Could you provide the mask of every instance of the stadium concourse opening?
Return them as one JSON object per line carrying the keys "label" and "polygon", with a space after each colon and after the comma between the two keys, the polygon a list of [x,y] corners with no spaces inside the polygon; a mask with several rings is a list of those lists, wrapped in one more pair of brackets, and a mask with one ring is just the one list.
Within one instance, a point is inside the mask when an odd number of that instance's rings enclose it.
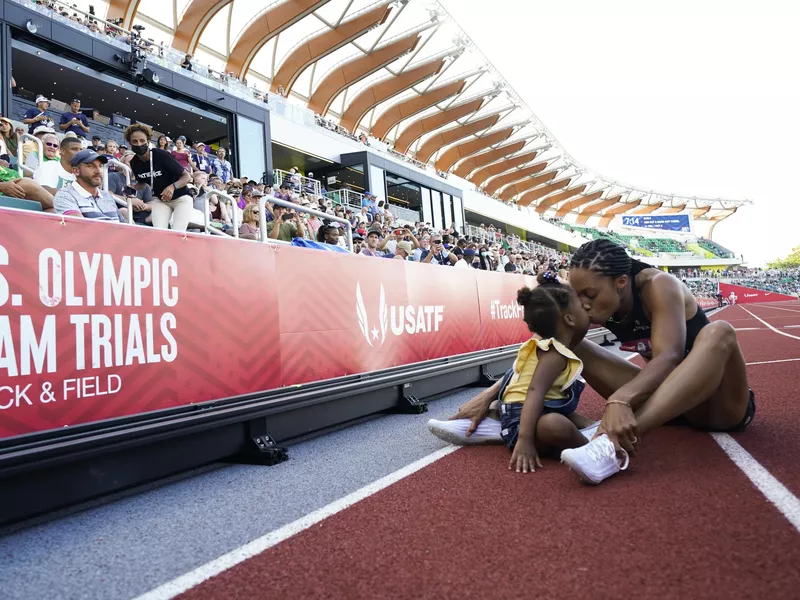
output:
{"label": "stadium concourse opening", "polygon": [[162,90],[136,86],[130,81],[109,72],[101,72],[81,63],[15,39],[12,54],[14,79],[16,83],[13,93],[11,117],[21,122],[26,109],[35,108],[35,97],[42,94],[52,100],[48,113],[57,124],[61,113],[68,110],[72,99],[81,99],[81,112],[91,120],[91,134],[100,136],[103,142],[112,139],[122,144],[125,126],[139,121],[152,127],[155,135],[164,134],[173,140],[182,135],[190,142],[202,141],[211,146],[229,147],[230,132],[228,116],[168,95]]}

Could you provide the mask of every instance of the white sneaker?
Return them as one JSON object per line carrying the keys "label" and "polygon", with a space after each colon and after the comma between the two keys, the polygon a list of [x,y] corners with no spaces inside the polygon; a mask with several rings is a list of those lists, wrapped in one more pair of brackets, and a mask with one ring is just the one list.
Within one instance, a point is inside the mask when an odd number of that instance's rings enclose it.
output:
{"label": "white sneaker", "polygon": [[500,422],[490,418],[486,418],[479,424],[477,428],[470,436],[465,435],[471,424],[471,420],[467,419],[449,420],[437,420],[431,419],[428,423],[428,429],[437,437],[447,442],[458,445],[502,444],[501,427]]}
{"label": "white sneaker", "polygon": [[628,467],[629,459],[627,453],[623,450],[624,458],[618,458],[614,444],[607,435],[603,434],[586,445],[578,448],[564,450],[561,454],[561,461],[569,465],[572,470],[576,471],[584,482],[594,484],[599,484],[605,479]]}

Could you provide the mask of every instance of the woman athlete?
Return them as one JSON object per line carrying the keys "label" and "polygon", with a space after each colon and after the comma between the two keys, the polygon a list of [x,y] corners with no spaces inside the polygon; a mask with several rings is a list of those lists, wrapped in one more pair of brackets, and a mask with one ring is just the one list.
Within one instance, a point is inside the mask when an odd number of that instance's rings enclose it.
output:
{"label": "woman athlete", "polygon": [[[622,466],[609,467],[610,453],[634,455],[637,442],[652,429],[677,419],[695,428],[713,431],[741,431],[749,425],[755,413],[754,396],[748,385],[745,363],[732,325],[721,321],[710,323],[687,287],[670,274],[630,258],[624,248],[606,239],[597,239],[580,247],[571,260],[569,283],[583,303],[592,323],[603,325],[620,339],[622,348],[637,352],[645,359],[645,367],[640,367],[585,339],[576,347],[575,354],[584,362],[583,377],[606,401],[601,423],[596,438],[585,446],[565,452],[562,456],[585,480],[596,483],[627,465],[627,455]],[[485,417],[499,390],[496,384],[465,405],[454,418],[471,418],[473,431]]]}

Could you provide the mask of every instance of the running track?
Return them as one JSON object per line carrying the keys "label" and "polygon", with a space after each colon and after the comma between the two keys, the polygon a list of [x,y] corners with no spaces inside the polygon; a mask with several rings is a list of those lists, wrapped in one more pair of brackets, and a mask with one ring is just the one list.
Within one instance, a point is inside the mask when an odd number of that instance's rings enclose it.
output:
{"label": "running track", "polygon": [[[662,428],[645,439],[629,470],[592,489],[578,484],[574,475],[553,460],[534,475],[507,472],[508,452],[501,447],[456,449],[435,444],[433,452],[384,476],[278,527],[264,529],[236,548],[228,548],[179,571],[152,569],[143,599],[326,598],[743,598],[800,598],[800,467],[800,391],[800,302],[728,307],[717,316],[734,324],[748,365],[749,380],[757,396],[757,418],[745,434],[715,436],[681,427]],[[14,545],[0,542],[0,588],[12,589],[27,563],[14,566]],[[106,598],[129,597],[138,586],[114,585],[126,564],[109,560],[109,569],[95,575],[108,582]],[[599,418],[601,401],[588,392],[581,410]],[[65,579],[84,576],[79,565],[62,564],[79,572],[62,574]],[[51,582],[50,597],[85,597],[74,593],[62,596]],[[186,548],[197,556],[208,556],[209,547]],[[64,560],[41,551],[38,560]],[[240,527],[235,513],[230,513],[230,528]],[[162,543],[154,526],[153,551]],[[63,553],[71,551],[67,541],[56,546]],[[47,535],[47,525],[39,527],[38,535]],[[258,476],[270,478],[269,468]]]}

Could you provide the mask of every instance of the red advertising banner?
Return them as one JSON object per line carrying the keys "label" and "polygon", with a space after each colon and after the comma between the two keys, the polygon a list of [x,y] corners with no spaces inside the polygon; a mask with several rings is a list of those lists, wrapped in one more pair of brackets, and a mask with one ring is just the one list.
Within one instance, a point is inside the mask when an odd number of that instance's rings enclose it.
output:
{"label": "red advertising banner", "polygon": [[530,338],[515,302],[519,286],[536,283],[532,277],[433,266],[179,233],[0,209],[0,226],[5,233],[0,243],[0,438],[60,428],[187,405],[518,343]]}
{"label": "red advertising banner", "polygon": [[0,438],[190,404],[280,386],[280,358],[275,253],[252,254],[254,244],[214,242],[204,236],[187,236],[170,232],[151,232],[134,227],[44,215],[0,210],[0,227],[5,231],[0,243]]}
{"label": "red advertising banner", "polygon": [[711,298],[706,298],[694,297],[699,307],[700,308],[705,310],[710,309],[716,308],[720,305],[717,299]]}
{"label": "red advertising banner", "polygon": [[719,287],[724,299],[727,299],[729,304],[739,304],[769,302],[797,301],[797,297],[771,292],[720,282]]}
{"label": "red advertising banner", "polygon": [[515,343],[521,343],[530,339],[531,333],[522,319],[523,315],[522,307],[516,303],[517,291],[524,285],[531,287],[536,287],[536,278],[532,276],[511,276],[507,273],[477,271],[477,288],[481,321],[482,349],[487,349]]}

